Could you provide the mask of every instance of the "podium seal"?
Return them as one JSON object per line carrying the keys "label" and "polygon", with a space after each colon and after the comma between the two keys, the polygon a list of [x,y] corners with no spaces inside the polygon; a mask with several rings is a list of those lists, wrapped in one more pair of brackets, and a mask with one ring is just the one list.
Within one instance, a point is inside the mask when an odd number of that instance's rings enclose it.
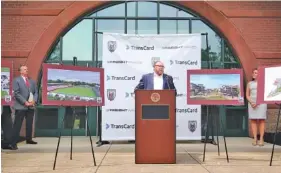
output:
{"label": "podium seal", "polygon": [[151,100],[154,102],[158,102],[160,99],[160,94],[158,93],[152,93],[151,96]]}

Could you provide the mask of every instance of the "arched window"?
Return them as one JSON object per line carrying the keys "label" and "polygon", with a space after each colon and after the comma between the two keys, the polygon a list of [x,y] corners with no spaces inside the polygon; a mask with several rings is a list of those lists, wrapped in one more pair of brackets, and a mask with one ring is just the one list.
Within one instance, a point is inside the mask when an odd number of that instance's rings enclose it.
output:
{"label": "arched window", "polygon": [[174,3],[140,2],[126,2],[128,3],[111,4],[84,17],[74,26],[66,32],[59,38],[57,43],[53,50],[47,58],[45,62],[55,63],[57,62],[68,63],[76,56],[81,65],[87,63],[94,66],[96,60],[101,61],[102,59],[102,39],[101,32],[110,32],[134,34],[173,34],[196,33],[202,33],[202,68],[208,68],[208,58],[210,59],[209,68],[236,68],[240,67],[238,60],[234,55],[225,40],[221,37],[219,33],[213,29],[204,20],[188,11],[184,8],[176,6]]}
{"label": "arched window", "polygon": [[[74,56],[78,58],[78,65],[83,66],[101,67],[102,59],[102,32],[109,32],[135,34],[169,34],[202,33],[202,68],[226,68],[239,68],[241,67],[239,62],[225,38],[202,18],[183,7],[179,6],[175,3],[169,2],[113,2],[82,17],[75,25],[70,28],[62,35],[58,38],[45,62],[50,63],[72,64],[72,60]],[[241,127],[241,132],[248,133],[247,124],[247,116],[245,112],[246,108],[235,107],[235,108],[216,107],[217,113],[224,112],[225,128],[234,129],[238,132]],[[202,121],[204,121],[207,107],[203,107],[202,112]],[[237,121],[237,110],[243,119]],[[227,125],[228,117],[232,123]]]}

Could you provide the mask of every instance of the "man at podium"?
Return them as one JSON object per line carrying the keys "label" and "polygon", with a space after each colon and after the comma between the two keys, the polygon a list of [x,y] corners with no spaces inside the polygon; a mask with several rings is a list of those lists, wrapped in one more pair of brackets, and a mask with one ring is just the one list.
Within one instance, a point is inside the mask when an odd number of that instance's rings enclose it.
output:
{"label": "man at podium", "polygon": [[143,75],[141,79],[135,89],[135,90],[139,89],[152,90],[157,90],[170,89],[175,90],[175,94],[177,95],[177,92],[173,81],[173,77],[168,75],[164,73],[164,66],[163,62],[159,61],[155,61],[153,65],[154,71],[154,73],[150,73]]}
{"label": "man at podium", "polygon": [[176,89],[174,85],[172,77],[164,73],[164,64],[157,60],[153,65],[154,69],[154,73],[150,73],[143,75],[139,83],[135,89],[135,137],[136,141],[135,146],[135,164],[152,164],[156,163],[161,164],[172,164],[176,163],[176,94]]}

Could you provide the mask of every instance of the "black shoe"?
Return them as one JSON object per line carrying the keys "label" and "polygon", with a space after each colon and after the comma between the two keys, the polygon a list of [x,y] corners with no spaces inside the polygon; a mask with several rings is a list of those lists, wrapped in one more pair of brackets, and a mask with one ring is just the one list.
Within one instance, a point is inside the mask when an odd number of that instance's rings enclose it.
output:
{"label": "black shoe", "polygon": [[3,149],[16,150],[18,149],[17,145],[9,145],[11,144],[8,145],[4,147],[3,148]]}
{"label": "black shoe", "polygon": [[15,146],[12,146],[11,150],[17,150],[18,149],[17,145],[13,145]]}
{"label": "black shoe", "polygon": [[27,139],[26,144],[36,144],[38,143],[32,140],[28,140]]}
{"label": "black shoe", "polygon": [[3,143],[1,146],[2,149],[11,149],[11,146],[6,144],[4,145]]}

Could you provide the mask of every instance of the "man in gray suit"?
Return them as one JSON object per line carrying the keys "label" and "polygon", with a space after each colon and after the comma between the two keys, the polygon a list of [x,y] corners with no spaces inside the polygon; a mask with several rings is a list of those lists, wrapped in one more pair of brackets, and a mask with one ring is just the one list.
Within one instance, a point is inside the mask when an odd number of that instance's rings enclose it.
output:
{"label": "man in gray suit", "polygon": [[15,117],[14,124],[12,132],[12,136],[10,144],[11,145],[11,149],[14,150],[18,149],[17,146],[17,142],[19,138],[19,135],[24,117],[26,118],[26,143],[29,144],[37,144],[37,142],[33,141],[32,138],[32,132],[34,112],[34,107],[37,102],[38,97],[38,93],[36,84],[33,80],[28,78],[28,70],[27,66],[23,65],[21,65],[19,69],[21,75],[13,80],[13,91],[15,99],[14,105],[15,113]]}

